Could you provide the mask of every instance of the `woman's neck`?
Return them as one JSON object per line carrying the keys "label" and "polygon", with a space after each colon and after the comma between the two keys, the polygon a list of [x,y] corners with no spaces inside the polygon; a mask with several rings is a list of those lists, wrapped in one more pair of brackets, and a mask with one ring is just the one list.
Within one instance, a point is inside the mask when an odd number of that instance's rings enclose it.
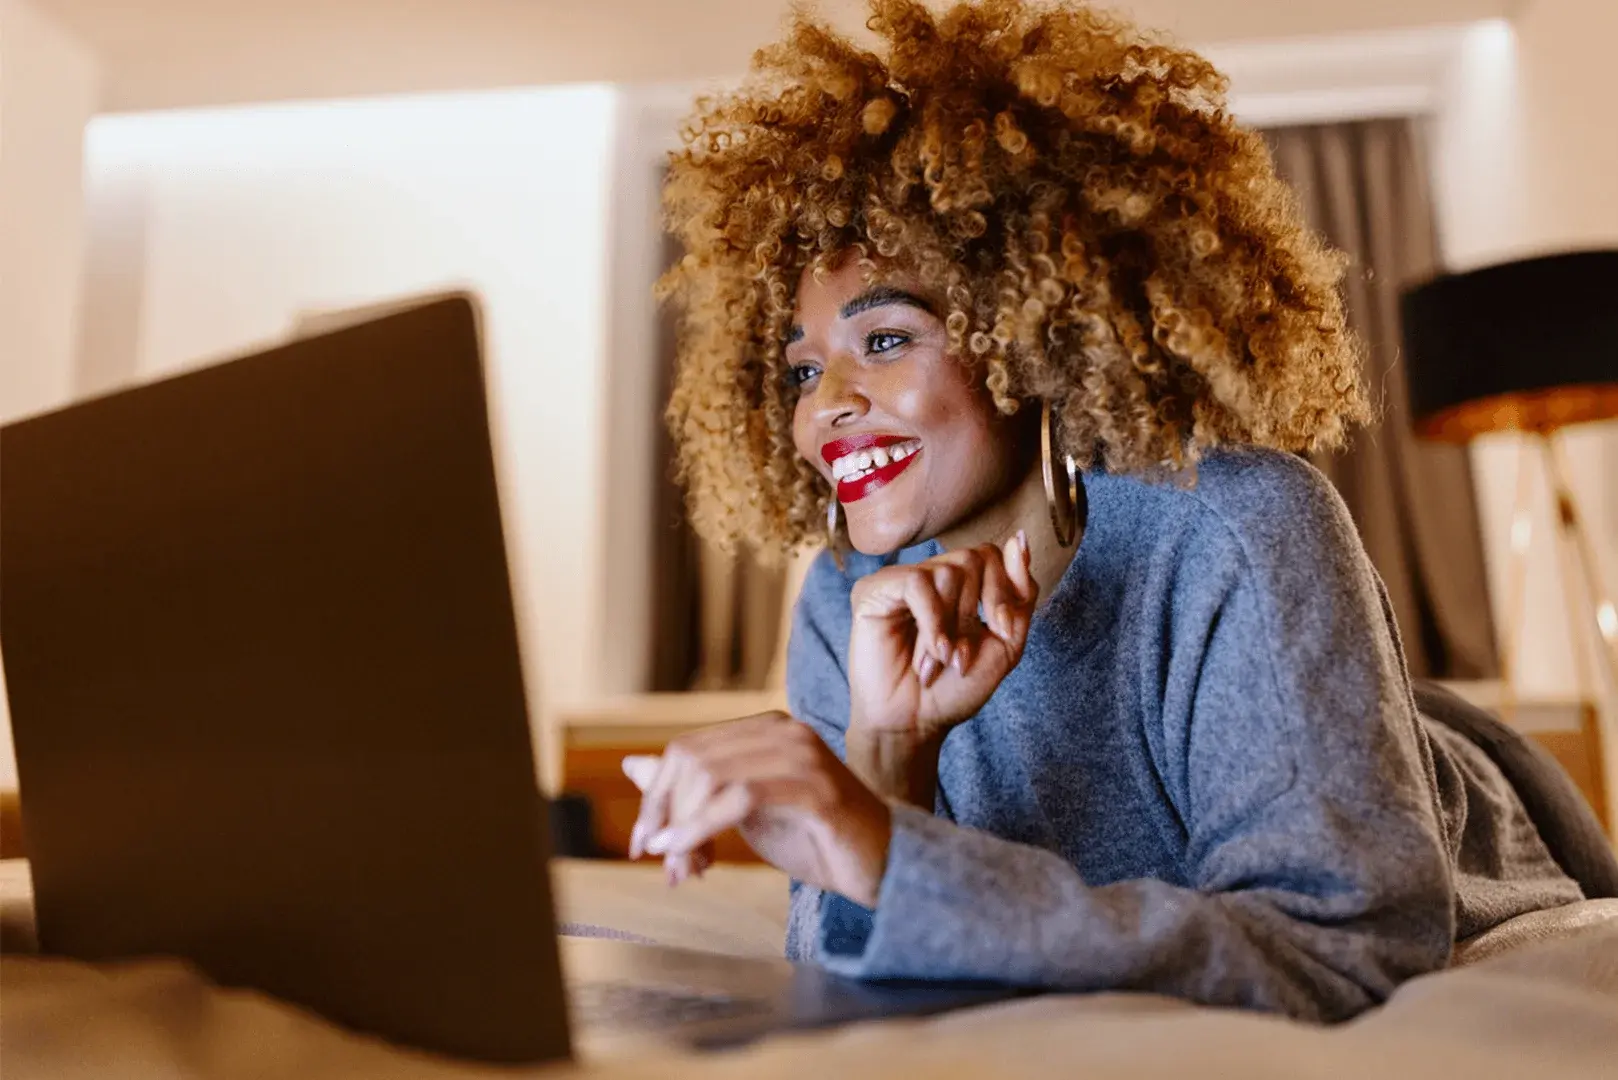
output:
{"label": "woman's neck", "polygon": [[947,550],[990,544],[1002,545],[1019,530],[1025,531],[1029,543],[1033,575],[1040,588],[1040,604],[1047,600],[1070,564],[1079,544],[1059,546],[1052,524],[1039,461],[1037,457],[1024,476],[1004,497],[937,537],[938,542]]}

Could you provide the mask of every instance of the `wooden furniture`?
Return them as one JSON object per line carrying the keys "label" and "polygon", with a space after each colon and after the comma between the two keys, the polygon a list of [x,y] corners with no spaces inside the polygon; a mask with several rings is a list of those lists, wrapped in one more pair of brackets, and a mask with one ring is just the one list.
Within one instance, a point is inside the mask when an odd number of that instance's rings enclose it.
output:
{"label": "wooden furniture", "polygon": [[[1615,836],[1611,814],[1612,806],[1607,785],[1601,724],[1595,708],[1588,700],[1570,699],[1518,698],[1509,685],[1499,681],[1455,681],[1442,684],[1470,703],[1503,718],[1508,724],[1531,739],[1557,760],[1583,794],[1610,836]],[[1501,706],[1510,701],[1509,713]]]}
{"label": "wooden furniture", "polygon": [[[640,792],[621,770],[621,759],[628,754],[659,754],[674,737],[709,724],[785,708],[784,690],[673,693],[634,695],[606,701],[585,709],[571,710],[558,716],[562,759],[561,790],[587,797],[592,807],[596,845],[601,854],[613,858],[626,858],[631,830],[639,809]],[[740,836],[731,831],[718,838],[715,852],[720,862],[758,862],[757,858]]]}
{"label": "wooden furniture", "polygon": [[1529,735],[1554,757],[1568,773],[1588,801],[1610,836],[1614,835],[1612,807],[1606,788],[1601,758],[1601,734],[1595,710],[1589,703],[1581,703],[1579,728],[1534,732]]}
{"label": "wooden furniture", "polygon": [[22,858],[27,854],[22,831],[22,823],[19,797],[16,791],[0,790],[0,859]]}

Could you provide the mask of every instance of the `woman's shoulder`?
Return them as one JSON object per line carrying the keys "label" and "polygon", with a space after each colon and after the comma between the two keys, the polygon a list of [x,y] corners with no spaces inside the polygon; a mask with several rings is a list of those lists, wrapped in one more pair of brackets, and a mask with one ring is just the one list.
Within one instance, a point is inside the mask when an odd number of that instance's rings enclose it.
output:
{"label": "woman's shoulder", "polygon": [[1156,513],[1168,508],[1164,504],[1178,504],[1186,522],[1200,529],[1215,528],[1243,546],[1272,544],[1292,533],[1354,536],[1353,526],[1340,496],[1327,478],[1302,456],[1260,447],[1236,447],[1210,452],[1198,464],[1192,482],[1183,484],[1135,482],[1136,489],[1123,497],[1155,504]]}
{"label": "woman's shoulder", "polygon": [[1210,452],[1199,464],[1191,494],[1210,511],[1238,522],[1251,518],[1272,519],[1280,515],[1294,519],[1323,515],[1335,517],[1343,504],[1331,482],[1307,460],[1297,454],[1261,447],[1239,447]]}
{"label": "woman's shoulder", "polygon": [[1353,594],[1374,607],[1378,587],[1356,527],[1339,493],[1324,474],[1301,456],[1269,449],[1241,448],[1211,454],[1200,464],[1197,483],[1186,493],[1202,511],[1205,531],[1219,535],[1216,543],[1236,560],[1241,575],[1269,596],[1314,606],[1328,593]]}
{"label": "woman's shoulder", "polygon": [[[1188,575],[1168,575],[1177,581],[1207,580],[1210,586],[1225,578],[1257,576],[1263,579],[1325,577],[1343,573],[1359,574],[1365,555],[1346,507],[1330,481],[1305,459],[1282,451],[1243,447],[1208,453],[1198,464],[1193,483],[1111,477],[1101,482],[1092,501],[1092,521],[1098,528],[1097,540],[1123,564],[1175,562],[1195,569]],[[1097,514],[1114,519],[1104,526]]]}

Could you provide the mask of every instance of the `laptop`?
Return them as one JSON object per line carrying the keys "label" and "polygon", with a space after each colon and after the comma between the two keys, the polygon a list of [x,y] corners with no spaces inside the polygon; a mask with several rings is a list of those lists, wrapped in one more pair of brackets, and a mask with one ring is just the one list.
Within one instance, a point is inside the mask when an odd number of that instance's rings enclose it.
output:
{"label": "laptop", "polygon": [[454,1057],[521,1064],[565,1058],[575,1038],[639,1032],[701,1045],[731,1045],[769,1031],[879,1016],[928,1013],[1007,996],[1003,987],[860,984],[808,967],[557,933],[549,880],[547,807],[537,784],[488,423],[475,301],[454,294],[327,333],[10,424],[0,431],[0,627],[42,951],[95,962],[154,954],[185,957],[220,984],[256,988],[359,1031]]}

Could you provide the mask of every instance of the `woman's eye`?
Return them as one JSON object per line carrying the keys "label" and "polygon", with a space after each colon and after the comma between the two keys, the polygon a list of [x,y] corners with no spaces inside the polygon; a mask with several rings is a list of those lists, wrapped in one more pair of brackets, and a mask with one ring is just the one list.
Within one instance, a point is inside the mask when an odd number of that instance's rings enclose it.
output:
{"label": "woman's eye", "polygon": [[910,339],[908,335],[894,332],[879,331],[869,335],[866,342],[867,348],[870,353],[885,353],[906,344]]}
{"label": "woman's eye", "polygon": [[812,364],[800,364],[792,366],[788,373],[788,382],[792,387],[801,388],[818,376],[819,368]]}

